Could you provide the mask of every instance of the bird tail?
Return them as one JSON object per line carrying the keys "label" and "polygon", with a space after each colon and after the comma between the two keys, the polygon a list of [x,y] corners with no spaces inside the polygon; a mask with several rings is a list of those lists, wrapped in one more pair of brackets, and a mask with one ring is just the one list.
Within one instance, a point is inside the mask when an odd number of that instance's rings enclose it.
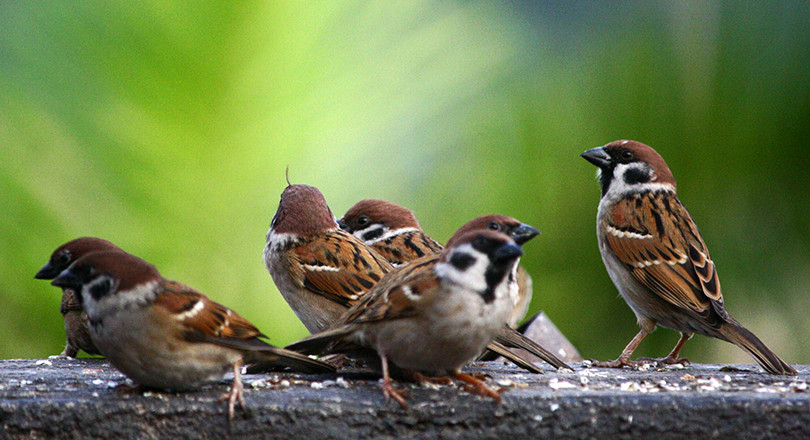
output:
{"label": "bird tail", "polygon": [[721,335],[730,342],[747,351],[768,373],[776,375],[798,375],[797,371],[785,362],[765,345],[758,337],[748,330],[737,323],[732,321],[724,324],[720,329]]}
{"label": "bird tail", "polygon": [[352,332],[352,328],[348,326],[338,326],[340,327],[331,328],[312,335],[287,346],[286,349],[296,351],[302,353],[314,355],[321,355],[329,353],[344,352],[340,348],[341,340],[350,333]]}
{"label": "bird tail", "polygon": [[306,355],[290,350],[273,346],[257,338],[244,339],[208,337],[204,341],[242,351],[246,363],[251,364],[248,372],[252,374],[253,372],[276,371],[287,367],[292,370],[313,373],[334,373],[336,368],[324,362],[311,358]]}
{"label": "bird tail", "polygon": [[558,369],[562,368],[571,369],[567,364],[532,340],[523,335],[516,330],[510,327],[505,325],[496,337],[494,341],[508,347],[523,349],[536,356]]}
{"label": "bird tail", "polygon": [[258,359],[258,363],[250,366],[262,370],[258,365],[286,367],[296,371],[301,371],[313,373],[332,373],[336,372],[336,368],[324,362],[311,358],[306,355],[288,349],[273,347],[272,349],[268,349],[256,352]]}

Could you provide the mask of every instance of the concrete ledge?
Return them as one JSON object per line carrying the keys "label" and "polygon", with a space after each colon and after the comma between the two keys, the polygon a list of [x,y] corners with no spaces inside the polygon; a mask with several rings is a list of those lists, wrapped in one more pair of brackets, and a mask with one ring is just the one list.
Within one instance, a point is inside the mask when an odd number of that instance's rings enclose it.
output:
{"label": "concrete ledge", "polygon": [[810,366],[799,366],[800,377],[767,376],[757,366],[692,365],[683,369],[639,371],[595,369],[576,364],[576,372],[530,375],[498,362],[479,363],[464,371],[490,374],[488,382],[505,388],[502,405],[467,393],[451,385],[424,387],[413,384],[399,384],[409,391],[410,410],[404,411],[394,402],[384,402],[376,376],[354,371],[337,377],[289,374],[245,375],[246,412],[240,410],[229,429],[220,395],[227,391],[227,381],[214,383],[197,392],[120,395],[111,388],[126,380],[103,360],[98,359],[0,360],[0,438],[169,438],[176,439],[221,438],[351,439],[356,438],[482,439],[549,438],[744,438],[810,438]]}

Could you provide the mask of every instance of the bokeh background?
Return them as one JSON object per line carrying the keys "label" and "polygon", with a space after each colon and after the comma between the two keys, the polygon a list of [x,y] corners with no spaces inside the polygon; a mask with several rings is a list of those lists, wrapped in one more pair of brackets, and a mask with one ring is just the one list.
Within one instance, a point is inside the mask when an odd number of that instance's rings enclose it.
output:
{"label": "bokeh background", "polygon": [[[636,139],[652,145],[665,157],[679,182],[679,195],[699,224],[719,269],[729,311],[791,363],[809,363],[810,201],[808,190],[810,119],[810,2],[486,1],[175,2],[36,2],[5,0],[0,7],[0,358],[42,357],[60,352],[64,345],[58,290],[32,277],[57,245],[83,234],[104,237],[157,265],[166,277],[184,281],[249,318],[281,346],[307,334],[275,289],[261,259],[264,237],[285,184],[284,169],[289,165],[291,181],[320,187],[337,216],[363,197],[385,198],[412,208],[428,233],[443,242],[464,221],[489,212],[509,214],[542,229],[542,235],[526,245],[524,263],[534,277],[533,312],[544,310],[587,358],[614,359],[638,329],[633,315],[610,282],[597,251],[594,224],[599,193],[594,167],[577,156],[583,150],[621,138]],[[683,353],[698,362],[752,362],[741,350],[722,342],[696,336]],[[677,340],[677,333],[659,329],[636,353],[663,356]]]}

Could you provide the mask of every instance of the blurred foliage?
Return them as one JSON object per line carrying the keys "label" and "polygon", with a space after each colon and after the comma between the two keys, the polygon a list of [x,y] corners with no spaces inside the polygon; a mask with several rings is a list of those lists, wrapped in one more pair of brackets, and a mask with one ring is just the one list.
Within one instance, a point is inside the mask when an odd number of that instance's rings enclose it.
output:
{"label": "blurred foliage", "polygon": [[[665,157],[679,182],[679,194],[698,222],[718,267],[730,312],[792,363],[810,363],[807,341],[810,268],[810,199],[807,195],[810,127],[810,2],[485,2],[161,2],[34,2],[0,1],[0,257],[0,357],[41,357],[61,351],[63,343],[58,290],[32,277],[57,245],[83,234],[104,237],[157,265],[166,277],[187,282],[254,321],[277,344],[285,344],[307,333],[275,289],[261,259],[264,237],[284,185],[284,168],[289,165],[291,181],[320,187],[337,216],[362,197],[385,198],[413,208],[425,229],[441,241],[471,217],[494,212],[512,215],[540,228],[543,234],[527,245],[524,264],[534,276],[533,311],[545,310],[587,358],[615,358],[637,330],[635,319],[606,276],[596,245],[594,220],[599,196],[594,167],[577,156],[583,150],[621,138],[636,139],[654,146]],[[752,362],[743,352],[728,344],[697,336],[683,352],[695,361]],[[678,337],[673,331],[659,330],[640,346],[638,355],[664,355]]]}

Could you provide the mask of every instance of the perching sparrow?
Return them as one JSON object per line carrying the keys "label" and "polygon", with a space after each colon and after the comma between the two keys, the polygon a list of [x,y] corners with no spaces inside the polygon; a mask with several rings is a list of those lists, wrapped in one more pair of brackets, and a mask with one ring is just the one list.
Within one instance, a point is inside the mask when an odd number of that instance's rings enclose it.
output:
{"label": "perching sparrow", "polygon": [[[94,345],[89,334],[87,316],[82,307],[79,293],[69,288],[64,288],[60,307],[60,311],[63,317],[66,339],[66,345],[60,356],[76,357],[79,348],[89,354],[100,354],[98,350]],[[70,241],[58,247],[51,255],[49,260],[35,275],[35,279],[53,279],[76,260],[90,253],[111,250],[121,250],[118,246],[106,240],[93,237],[82,237]]]}
{"label": "perching sparrow", "polygon": [[[443,247],[422,230],[412,211],[395,203],[378,199],[364,199],[352,206],[338,222],[341,227],[362,240],[380,254],[386,257],[394,265],[402,264],[423,256],[441,252]],[[503,330],[488,348],[531,371],[540,372],[531,362],[507,350],[502,346],[524,349],[545,360],[557,368],[570,368],[551,353],[510,327]],[[501,215],[487,215],[471,220],[460,228],[448,242],[450,245],[455,238],[475,230],[492,230],[504,232],[512,237],[519,246],[539,234],[536,229],[513,218]],[[509,326],[514,326],[525,314],[531,298],[531,279],[528,274],[522,267],[518,267],[516,278],[518,289],[514,299],[515,305],[508,321]]]}
{"label": "perching sparrow", "polygon": [[498,394],[473,377],[461,373],[461,367],[479,355],[498,333],[508,318],[512,308],[509,279],[522,253],[521,248],[507,235],[492,231],[476,231],[460,237],[439,255],[427,256],[394,269],[357,302],[334,327],[304,339],[290,346],[308,353],[341,352],[341,344],[358,345],[376,350],[382,363],[383,393],[407,407],[403,395],[392,386],[388,361],[407,371],[432,375],[448,374],[472,385],[477,393],[499,399]]}
{"label": "perching sparrow", "polygon": [[364,199],[352,206],[337,223],[340,227],[361,240],[377,252],[395,266],[411,261],[424,256],[439,253],[443,250],[443,246],[423,232],[412,211],[400,205],[380,199]]}
{"label": "perching sparrow", "polygon": [[340,229],[321,192],[313,186],[296,184],[287,186],[282,193],[280,202],[268,232],[264,254],[265,264],[279,291],[309,331],[313,333],[329,328],[355,302],[382,278],[392,267],[386,260],[367,247],[362,241]]}
{"label": "perching sparrow", "polygon": [[158,389],[185,390],[196,388],[206,381],[220,379],[228,369],[232,369],[234,376],[232,387],[227,396],[229,421],[233,416],[236,402],[244,407],[240,369],[243,362],[270,361],[294,369],[317,372],[333,372],[332,366],[291,351],[274,347],[260,340],[264,335],[248,321],[229,309],[215,302],[188,286],[163,278],[155,267],[141,259],[120,250],[89,254],[79,259],[52,281],[53,285],[79,291],[90,322],[90,333],[95,344],[112,365],[141,386]]}
{"label": "perching sparrow", "polygon": [[675,363],[682,361],[677,357],[685,343],[695,332],[730,342],[747,351],[770,374],[796,375],[797,371],[782,360],[752,333],[731,318],[726,311],[715,266],[694,221],[677,197],[674,177],[662,157],[649,146],[625,139],[583,152],[582,157],[600,168],[598,174],[602,189],[597,218],[597,236],[602,259],[613,282],[636,316],[641,329],[615,361],[596,363],[596,366],[618,367],[636,365],[629,357],[646,335],[654,330],[656,325],[681,332],[681,338],[670,354],[658,362]]}

